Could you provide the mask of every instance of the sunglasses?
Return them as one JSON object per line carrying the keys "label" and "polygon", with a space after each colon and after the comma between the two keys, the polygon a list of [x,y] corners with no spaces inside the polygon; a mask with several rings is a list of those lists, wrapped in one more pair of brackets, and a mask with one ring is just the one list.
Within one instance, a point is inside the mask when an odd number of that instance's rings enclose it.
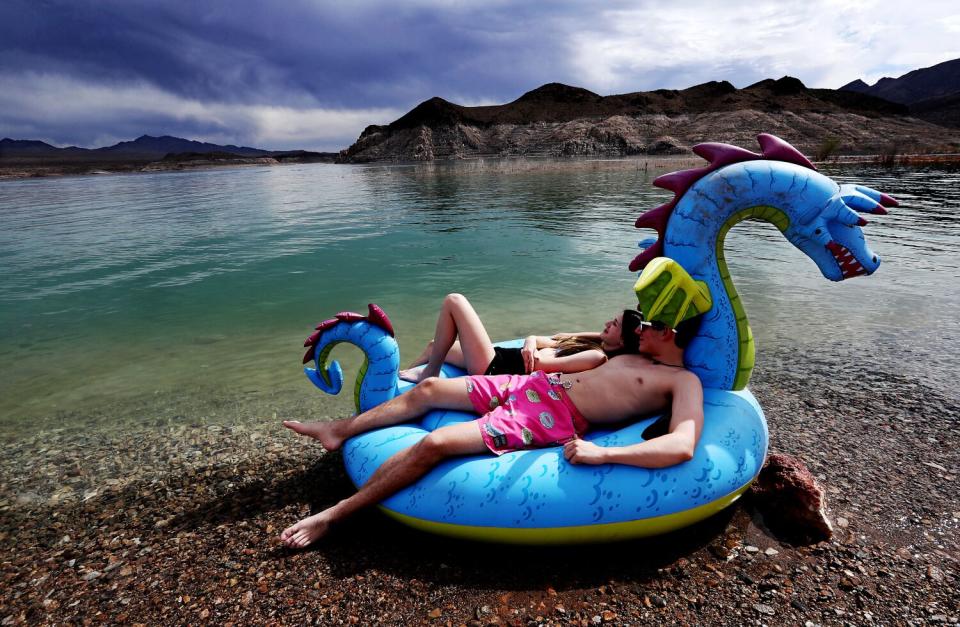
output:
{"label": "sunglasses", "polygon": [[642,332],[645,327],[649,327],[657,332],[661,332],[668,329],[675,332],[675,330],[669,327],[664,323],[660,321],[640,321],[637,326],[638,331]]}

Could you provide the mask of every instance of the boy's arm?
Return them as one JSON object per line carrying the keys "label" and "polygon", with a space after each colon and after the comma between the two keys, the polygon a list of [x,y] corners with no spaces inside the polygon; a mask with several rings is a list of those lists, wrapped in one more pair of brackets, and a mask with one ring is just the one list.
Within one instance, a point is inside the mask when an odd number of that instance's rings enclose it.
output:
{"label": "boy's arm", "polygon": [[592,464],[616,463],[649,468],[663,468],[687,461],[692,458],[703,427],[703,391],[699,380],[693,373],[685,372],[674,378],[672,389],[672,417],[668,434],[626,447],[601,447],[578,438],[564,445],[564,456],[573,464]]}

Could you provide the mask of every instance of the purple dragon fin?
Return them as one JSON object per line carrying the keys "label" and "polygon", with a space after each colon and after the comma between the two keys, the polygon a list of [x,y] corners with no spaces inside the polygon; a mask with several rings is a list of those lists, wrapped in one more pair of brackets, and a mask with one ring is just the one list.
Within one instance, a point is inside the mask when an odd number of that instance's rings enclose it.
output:
{"label": "purple dragon fin", "polygon": [[764,159],[783,161],[802,166],[816,171],[817,169],[803,154],[787,142],[773,135],[765,133],[761,133],[757,137]]}
{"label": "purple dragon fin", "polygon": [[694,153],[710,162],[711,166],[716,167],[721,167],[742,161],[757,160],[763,158],[760,154],[735,146],[729,144],[709,142],[695,145],[692,149]]}
{"label": "purple dragon fin", "polygon": [[[709,173],[731,164],[748,161],[763,160],[776,160],[791,163],[814,170],[815,166],[801,153],[787,142],[775,136],[764,133],[757,136],[763,154],[758,154],[736,146],[720,143],[702,143],[693,147],[693,152],[710,162],[707,166],[664,174],[654,180],[653,185],[674,192],[674,198],[669,202],[642,214],[636,221],[636,228],[649,228],[655,230],[658,235],[656,242],[648,247],[631,261],[629,268],[632,272],[640,270],[652,259],[662,255],[666,226],[670,216],[680,199],[692,185]],[[895,206],[896,201],[886,196],[887,202],[882,202],[878,195],[877,202],[886,206]]]}
{"label": "purple dragon fin", "polygon": [[370,303],[368,306],[369,313],[367,317],[368,321],[386,331],[391,337],[395,337],[394,329],[386,313],[376,304]]}

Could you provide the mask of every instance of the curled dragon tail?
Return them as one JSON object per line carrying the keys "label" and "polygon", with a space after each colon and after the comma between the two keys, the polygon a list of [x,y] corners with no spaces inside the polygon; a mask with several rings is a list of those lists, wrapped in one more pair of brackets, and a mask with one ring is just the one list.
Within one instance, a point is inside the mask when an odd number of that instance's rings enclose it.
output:
{"label": "curled dragon tail", "polygon": [[327,367],[327,360],[334,346],[341,343],[353,344],[363,352],[365,359],[358,375],[354,392],[355,404],[358,412],[365,411],[397,396],[397,377],[399,370],[399,352],[391,322],[381,308],[374,304],[369,304],[369,312],[367,316],[352,312],[342,312],[316,326],[316,331],[305,340],[304,346],[308,348],[303,358],[304,365],[314,359],[316,368],[305,367],[304,372],[308,379],[324,392],[335,395],[341,391],[343,383],[343,373],[340,364],[335,360]]}

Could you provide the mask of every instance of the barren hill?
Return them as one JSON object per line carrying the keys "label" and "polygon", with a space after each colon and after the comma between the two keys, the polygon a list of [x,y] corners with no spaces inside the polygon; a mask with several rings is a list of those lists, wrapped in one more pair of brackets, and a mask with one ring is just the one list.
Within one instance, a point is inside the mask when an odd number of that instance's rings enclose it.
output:
{"label": "barren hill", "polygon": [[466,107],[436,97],[426,101],[387,126],[368,126],[352,146],[340,154],[341,161],[352,162],[452,159],[491,156],[620,156],[638,154],[680,154],[702,141],[722,141],[749,146],[758,132],[771,132],[786,139],[808,153],[816,153],[825,142],[837,143],[843,153],[877,153],[889,151],[950,152],[960,151],[960,133],[910,116],[907,106],[851,91],[806,88],[800,80],[785,76],[778,80],[767,79],[740,90],[727,82],[711,82],[681,90],[661,90],[602,96],[581,88],[552,83],[536,89],[505,105]]}

